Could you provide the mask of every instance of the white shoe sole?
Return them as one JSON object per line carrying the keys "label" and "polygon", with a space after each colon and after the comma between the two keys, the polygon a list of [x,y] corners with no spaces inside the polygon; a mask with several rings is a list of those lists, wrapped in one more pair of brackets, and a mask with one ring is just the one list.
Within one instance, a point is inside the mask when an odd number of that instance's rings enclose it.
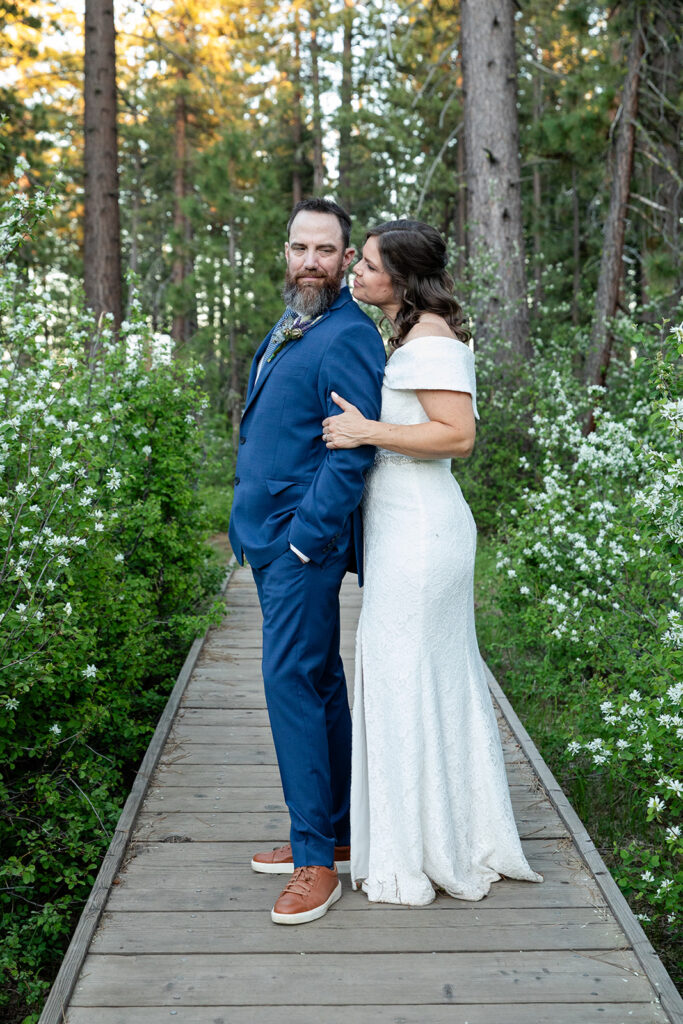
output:
{"label": "white shoe sole", "polygon": [[[293,862],[272,864],[260,862],[251,859],[251,866],[252,870],[259,873],[274,874],[292,874],[294,870]],[[350,874],[350,861],[344,861],[342,862],[335,862],[335,866],[337,870],[338,874]]]}
{"label": "white shoe sole", "polygon": [[308,911],[297,914],[279,914],[273,909],[271,912],[271,917],[274,923],[289,925],[296,925],[310,922],[324,916],[328,909],[341,898],[342,892],[342,887],[339,881],[336,887],[327,900],[323,904]]}

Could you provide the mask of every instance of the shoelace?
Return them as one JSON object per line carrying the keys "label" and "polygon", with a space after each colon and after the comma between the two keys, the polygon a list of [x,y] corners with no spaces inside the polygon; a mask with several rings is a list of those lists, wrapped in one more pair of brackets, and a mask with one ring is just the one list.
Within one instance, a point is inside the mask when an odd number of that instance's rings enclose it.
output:
{"label": "shoelace", "polygon": [[295,870],[289,882],[285,887],[282,893],[289,892],[304,896],[307,896],[310,892],[315,880],[315,871],[309,866],[303,866]]}

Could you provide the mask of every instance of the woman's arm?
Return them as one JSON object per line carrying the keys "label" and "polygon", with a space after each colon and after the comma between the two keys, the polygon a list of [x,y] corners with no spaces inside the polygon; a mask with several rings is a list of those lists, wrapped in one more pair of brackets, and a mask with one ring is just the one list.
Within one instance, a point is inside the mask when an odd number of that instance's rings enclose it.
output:
{"label": "woman's arm", "polygon": [[328,449],[350,448],[368,444],[417,458],[460,458],[469,456],[473,450],[475,437],[475,421],[470,393],[439,390],[418,390],[416,394],[429,418],[429,422],[411,425],[385,423],[367,419],[351,404],[333,392],[332,399],[343,410],[341,414],[326,418],[322,423]]}

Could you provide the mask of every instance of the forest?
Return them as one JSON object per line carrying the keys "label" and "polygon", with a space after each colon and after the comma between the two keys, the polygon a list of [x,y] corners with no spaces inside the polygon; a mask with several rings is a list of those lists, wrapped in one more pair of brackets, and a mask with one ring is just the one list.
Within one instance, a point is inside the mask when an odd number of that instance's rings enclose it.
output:
{"label": "forest", "polygon": [[283,247],[289,210],[303,196],[333,197],[351,213],[356,248],[376,222],[406,216],[433,223],[448,241],[456,292],[472,327],[481,414],[475,454],[454,469],[478,524],[477,625],[482,652],[575,807],[673,978],[682,982],[683,645],[683,280],[681,262],[682,0],[459,0],[158,0],[85,0],[85,10],[53,0],[4,0],[0,5],[0,728],[0,1019],[35,1024],[154,727],[190,641],[220,615],[215,598],[224,567],[205,539],[227,531],[237,430],[252,355],[282,311]]}

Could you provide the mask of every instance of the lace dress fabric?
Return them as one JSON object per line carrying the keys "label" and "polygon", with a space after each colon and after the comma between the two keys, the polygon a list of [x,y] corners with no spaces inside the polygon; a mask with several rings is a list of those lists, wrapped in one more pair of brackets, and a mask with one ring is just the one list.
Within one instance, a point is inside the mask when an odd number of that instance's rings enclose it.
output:
{"label": "lace dress fabric", "polygon": [[[450,460],[420,460],[379,449],[368,479],[363,504],[365,543],[365,586],[356,644],[351,801],[351,874],[372,901],[421,905],[432,902],[436,885],[458,899],[480,900],[501,876],[541,882],[525,859],[513,816],[498,729],[477,643],[474,618],[473,579],[477,527],[451,470]],[[429,420],[414,389],[443,389],[470,392],[476,414],[474,355],[463,343],[439,337],[412,339],[390,356],[383,384],[381,420],[409,425]]]}

